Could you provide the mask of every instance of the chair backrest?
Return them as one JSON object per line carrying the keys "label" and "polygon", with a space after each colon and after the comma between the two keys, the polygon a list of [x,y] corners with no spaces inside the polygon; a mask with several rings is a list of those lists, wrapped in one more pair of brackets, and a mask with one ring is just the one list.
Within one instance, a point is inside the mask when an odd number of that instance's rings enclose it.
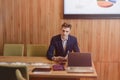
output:
{"label": "chair backrest", "polygon": [[29,76],[27,68],[27,66],[23,65],[25,66],[21,65],[0,65],[0,80],[17,80],[16,71],[17,69],[20,70],[20,71],[22,75],[25,79],[25,80],[29,80]]}
{"label": "chair backrest", "polygon": [[16,69],[16,76],[17,80],[26,80],[22,75],[21,71],[18,69]]}
{"label": "chair backrest", "polygon": [[27,56],[36,56],[37,57],[38,56],[45,57],[47,52],[48,46],[46,45],[41,44],[43,45],[40,44],[28,44],[27,47]]}
{"label": "chair backrest", "polygon": [[23,56],[24,54],[24,44],[4,44],[4,50],[3,55],[6,56]]}

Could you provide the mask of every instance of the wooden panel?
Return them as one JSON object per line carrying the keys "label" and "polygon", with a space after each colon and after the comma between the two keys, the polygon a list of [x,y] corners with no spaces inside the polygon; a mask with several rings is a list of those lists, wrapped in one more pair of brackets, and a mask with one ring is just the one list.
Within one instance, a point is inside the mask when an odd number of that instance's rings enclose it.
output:
{"label": "wooden panel", "polygon": [[96,80],[119,80],[120,79],[119,75],[120,75],[119,69],[120,71],[120,65],[119,67],[120,64],[119,63],[115,63],[103,62],[96,62],[95,65],[96,70],[98,75],[98,79]]}
{"label": "wooden panel", "polygon": [[[119,74],[117,75],[120,75],[120,62],[119,63],[118,69],[119,68],[118,70]],[[118,80],[120,80],[120,76],[119,76]]]}
{"label": "wooden panel", "polygon": [[73,19],[75,20],[69,19],[62,19],[63,6],[62,1],[63,0],[49,0],[51,1],[45,0],[1,0],[2,4],[2,13],[4,14],[0,14],[3,16],[2,21],[1,28],[3,28],[3,30],[1,29],[2,30],[1,33],[4,33],[4,43],[25,43],[23,44],[33,43],[38,44],[36,43],[43,44],[49,44],[50,40],[52,36],[59,33],[60,26],[63,22],[67,22],[72,24],[73,25],[71,34],[75,35],[78,39],[79,45],[82,53],[83,52],[91,52],[95,61],[118,61],[119,58],[118,57],[120,50],[119,51],[120,43],[120,23],[119,19],[111,20],[113,19],[91,19],[86,20],[82,19]]}
{"label": "wooden panel", "polygon": [[3,19],[2,12],[2,1],[0,0],[0,56],[2,54],[3,44],[3,26],[2,17]]}

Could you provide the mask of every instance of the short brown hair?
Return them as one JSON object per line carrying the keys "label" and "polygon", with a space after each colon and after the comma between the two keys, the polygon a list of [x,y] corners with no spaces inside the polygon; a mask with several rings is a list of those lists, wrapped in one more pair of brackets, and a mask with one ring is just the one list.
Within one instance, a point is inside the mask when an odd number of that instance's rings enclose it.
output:
{"label": "short brown hair", "polygon": [[72,26],[70,25],[72,24],[64,23],[62,25],[62,29],[63,27],[66,28],[70,28],[70,30]]}

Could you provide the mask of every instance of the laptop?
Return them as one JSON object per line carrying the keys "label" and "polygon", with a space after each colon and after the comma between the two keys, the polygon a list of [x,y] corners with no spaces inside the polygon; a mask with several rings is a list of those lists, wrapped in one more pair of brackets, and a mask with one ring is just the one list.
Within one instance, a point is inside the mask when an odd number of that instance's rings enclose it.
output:
{"label": "laptop", "polygon": [[94,72],[93,68],[92,67],[92,63],[91,54],[89,53],[83,53],[75,52],[73,53],[69,53],[68,56],[68,61],[67,72],[79,72],[77,73],[82,72]]}

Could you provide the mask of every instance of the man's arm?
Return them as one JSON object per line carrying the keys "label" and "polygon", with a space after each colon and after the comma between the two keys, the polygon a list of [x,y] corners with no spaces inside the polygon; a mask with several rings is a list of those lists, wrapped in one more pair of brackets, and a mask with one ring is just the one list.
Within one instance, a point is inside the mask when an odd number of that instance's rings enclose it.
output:
{"label": "man's arm", "polygon": [[73,49],[74,52],[80,52],[80,51],[77,40],[75,37],[75,41]]}
{"label": "man's arm", "polygon": [[50,44],[50,45],[47,52],[47,58],[50,60],[52,60],[52,58],[54,55],[54,41],[52,37]]}

